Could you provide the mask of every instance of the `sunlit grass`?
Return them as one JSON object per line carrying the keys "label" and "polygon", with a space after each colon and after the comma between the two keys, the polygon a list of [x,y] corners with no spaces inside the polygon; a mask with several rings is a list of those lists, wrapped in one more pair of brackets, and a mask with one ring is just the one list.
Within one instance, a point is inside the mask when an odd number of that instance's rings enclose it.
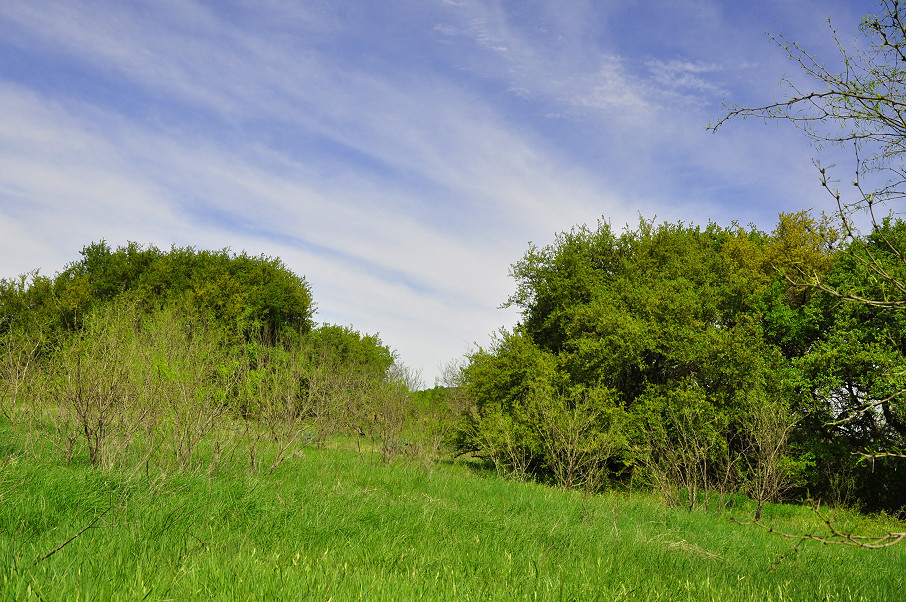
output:
{"label": "sunlit grass", "polygon": [[[28,444],[27,433],[0,428],[0,443],[8,459],[0,478],[0,594],[8,600],[224,599],[407,600],[537,599],[542,600],[805,600],[896,600],[906,591],[906,547],[872,551],[807,544],[772,568],[796,543],[728,521],[727,516],[750,517],[754,506],[734,497],[736,507],[710,512],[666,508],[654,495],[620,492],[590,497],[537,484],[506,481],[463,463],[438,464],[401,460],[387,466],[353,450],[301,446],[273,472],[252,470],[239,452],[214,475],[205,470],[175,472],[139,464],[106,471],[89,466],[83,457],[63,465],[51,450]],[[805,507],[767,506],[764,519],[788,531],[818,529],[820,521]],[[837,519],[862,528],[885,529],[885,524],[849,513],[837,513]]]}

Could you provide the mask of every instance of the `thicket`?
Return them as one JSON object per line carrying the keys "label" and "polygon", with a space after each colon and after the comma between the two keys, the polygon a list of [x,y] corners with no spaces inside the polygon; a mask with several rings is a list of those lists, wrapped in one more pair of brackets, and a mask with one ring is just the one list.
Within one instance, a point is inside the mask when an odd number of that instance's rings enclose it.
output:
{"label": "thicket", "polygon": [[88,312],[104,304],[126,296],[141,304],[142,309],[150,311],[168,304],[180,305],[216,321],[218,325],[249,334],[252,330],[276,333],[284,329],[306,332],[313,326],[312,318],[316,308],[307,281],[286,268],[278,258],[230,253],[228,249],[213,251],[173,246],[167,253],[152,245],[144,247],[133,242],[114,250],[104,241],[83,247],[80,260],[71,263],[53,277],[43,276],[37,270],[13,279],[0,279],[0,332],[5,332],[17,326],[57,333],[77,329]]}
{"label": "thicket", "polygon": [[440,451],[438,441],[416,413],[411,391],[419,388],[418,375],[403,365],[377,335],[364,335],[350,327],[313,323],[314,306],[308,284],[276,259],[174,247],[168,252],[131,243],[114,251],[103,242],[84,247],[81,258],[53,277],[32,274],[0,281],[0,411],[14,430],[25,426],[37,435],[50,437],[66,462],[82,459],[100,467],[140,465],[175,470],[206,470],[215,474],[225,461],[247,461],[253,470],[272,470],[303,444],[322,446],[338,433],[357,439],[360,452],[389,461],[401,454],[423,453],[432,458]]}
{"label": "thicket", "polygon": [[641,222],[617,235],[606,222],[560,234],[551,246],[531,248],[511,269],[518,286],[508,302],[523,312],[517,327],[499,332],[493,344],[447,366],[439,386],[422,392],[419,380],[376,335],[364,335],[349,327],[313,323],[314,306],[307,282],[275,259],[174,247],[168,252],[133,244],[114,250],[99,242],[83,249],[82,258],[51,278],[35,274],[0,282],[0,412],[10,425],[50,439],[66,462],[83,460],[100,467],[137,466],[218,472],[225,462],[245,461],[255,471],[271,471],[305,445],[326,446],[337,433],[350,439],[362,456],[390,461],[402,454],[435,460],[447,454],[468,454],[487,460],[501,475],[552,483],[593,493],[611,485],[654,488],[671,504],[693,507],[740,492],[757,501],[756,520],[765,502],[809,497],[871,509],[901,510],[906,503],[900,460],[906,435],[903,312],[848,302],[817,287],[801,286],[802,275],[813,275],[848,295],[872,297],[897,294],[886,281],[873,278],[866,256],[900,278],[903,262],[892,250],[906,244],[906,223],[889,219],[872,235],[842,244],[831,221],[802,212],[782,215],[772,233],[747,228]]}
{"label": "thicket", "polygon": [[906,504],[906,486],[896,454],[906,442],[902,313],[844,301],[815,287],[801,285],[802,275],[813,276],[851,294],[871,297],[888,294],[885,282],[872,277],[863,260],[869,254],[899,277],[904,263],[890,250],[906,246],[906,223],[889,219],[874,234],[842,244],[830,220],[801,213],[783,214],[771,234],[748,228],[641,222],[617,235],[606,222],[561,233],[550,247],[533,247],[511,268],[518,287],[507,303],[522,310],[518,326],[500,332],[491,347],[475,349],[462,371],[462,384],[472,402],[456,432],[457,447],[489,459],[502,473],[596,491],[611,481],[654,487],[671,503],[693,507],[712,497],[707,494],[745,492],[762,506],[767,501],[807,496],[874,509],[901,510]]}

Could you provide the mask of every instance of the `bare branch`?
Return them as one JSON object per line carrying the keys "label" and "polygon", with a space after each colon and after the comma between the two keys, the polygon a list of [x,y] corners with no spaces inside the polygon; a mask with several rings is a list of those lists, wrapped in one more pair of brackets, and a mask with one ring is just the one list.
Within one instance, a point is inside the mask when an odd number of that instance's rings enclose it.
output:
{"label": "bare branch", "polygon": [[872,460],[890,457],[891,458],[899,458],[901,459],[906,458],[906,454],[897,452],[873,452],[855,451],[851,454],[860,456],[865,459],[869,459]]}
{"label": "bare branch", "polygon": [[862,414],[866,413],[889,402],[906,393],[906,390],[902,390],[902,389],[885,398],[867,403],[853,412],[847,417],[834,421],[823,423],[827,426],[838,426],[852,422],[855,418]]}
{"label": "bare branch", "polygon": [[770,570],[775,570],[781,561],[797,550],[806,541],[815,541],[825,545],[838,545],[876,550],[891,547],[906,541],[906,532],[890,532],[880,535],[858,535],[854,533],[838,529],[831,520],[821,513],[819,502],[812,502],[812,512],[824,523],[827,533],[791,533],[779,530],[759,520],[747,521],[741,521],[732,517],[728,520],[741,525],[756,526],[770,533],[785,539],[798,540],[794,548],[780,557]]}
{"label": "bare branch", "polygon": [[113,504],[96,517],[80,531],[58,546],[34,562],[33,566],[49,558],[62,549],[81,535],[90,529],[95,528],[95,524],[99,521],[111,510],[117,505]]}

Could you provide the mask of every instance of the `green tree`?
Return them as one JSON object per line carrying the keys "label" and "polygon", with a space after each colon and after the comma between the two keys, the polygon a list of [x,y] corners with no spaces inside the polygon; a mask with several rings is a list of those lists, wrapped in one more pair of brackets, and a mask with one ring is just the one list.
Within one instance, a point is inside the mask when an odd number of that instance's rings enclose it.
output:
{"label": "green tree", "polygon": [[[764,340],[758,304],[778,277],[768,261],[775,239],[754,230],[652,223],[642,219],[637,227],[617,235],[602,221],[595,230],[583,226],[558,235],[552,245],[542,248],[534,246],[511,269],[518,286],[508,303],[521,309],[522,321],[512,332],[502,332],[490,349],[477,349],[465,371],[465,385],[476,406],[464,441],[492,456],[504,458],[538,476],[550,475],[565,483],[578,481],[574,468],[587,461],[580,450],[594,448],[579,441],[618,439],[626,443],[609,451],[608,469],[650,478],[668,461],[662,451],[686,443],[690,457],[702,459],[695,472],[668,473],[678,487],[700,489],[729,485],[730,457],[746,444],[741,435],[748,400],[746,395],[766,357],[786,359]],[[682,433],[704,434],[709,429],[709,439],[683,438]],[[649,437],[658,427],[664,436],[656,442]],[[619,436],[610,430],[615,417],[620,424]],[[690,411],[676,410],[681,400]]]}
{"label": "green tree", "polygon": [[362,334],[351,327],[324,324],[308,333],[300,342],[306,358],[306,369],[302,372],[301,389],[317,430],[319,446],[324,444],[328,435],[334,431],[346,431],[361,437],[370,436],[375,417],[372,402],[376,391],[390,380],[389,373],[397,358],[377,335]]}
{"label": "green tree", "polygon": [[[865,16],[861,24],[861,38],[848,48],[831,25],[831,34],[838,50],[837,69],[830,67],[796,43],[781,36],[773,38],[806,77],[807,85],[796,84],[791,77],[783,77],[782,87],[788,91],[782,99],[757,107],[731,106],[722,118],[707,127],[714,132],[730,120],[750,117],[786,121],[798,128],[811,140],[819,153],[828,146],[853,147],[855,154],[855,173],[848,192],[837,187],[830,167],[825,167],[815,158],[821,184],[835,199],[840,225],[833,233],[815,231],[815,235],[825,235],[829,241],[840,234],[850,243],[849,247],[860,246],[863,240],[857,226],[857,213],[866,212],[874,236],[879,236],[886,248],[903,262],[906,249],[885,238],[880,228],[885,215],[877,213],[879,208],[890,207],[906,195],[906,170],[903,163],[906,139],[906,9],[898,0],[881,0],[878,13]],[[836,288],[813,273],[798,273],[798,281],[852,301],[893,309],[906,307],[906,282],[892,274],[866,247],[859,257],[872,279],[886,280],[895,294],[882,297],[865,297]]]}
{"label": "green tree", "polygon": [[[897,0],[881,0],[878,11],[863,18],[860,38],[852,45],[845,45],[831,25],[831,34],[839,55],[836,67],[781,36],[774,38],[808,82],[798,86],[790,76],[781,81],[787,92],[782,99],[757,107],[732,106],[722,119],[708,126],[714,131],[732,119],[751,117],[787,121],[802,131],[813,143],[819,153],[827,146],[854,147],[855,172],[851,186],[841,191],[832,180],[832,170],[814,159],[822,185],[834,198],[845,244],[834,260],[834,267],[823,275],[802,270],[786,277],[800,285],[812,287],[848,303],[837,304],[821,298],[810,304],[811,317],[821,313],[823,321],[813,341],[797,362],[803,376],[803,389],[810,391],[815,409],[806,418],[811,422],[812,442],[823,442],[828,449],[838,445],[835,456],[852,452],[872,461],[902,456],[902,416],[900,399],[904,394],[901,324],[906,306],[906,281],[903,277],[906,239],[899,235],[900,224],[878,212],[906,195],[903,159],[906,148],[906,8]],[[889,474],[873,480],[898,491],[885,498],[904,501],[902,478]],[[857,229],[858,212],[865,212],[871,229],[866,237]],[[866,545],[864,539],[842,535],[842,541],[820,538],[827,543]],[[882,547],[903,539],[903,533],[897,538],[873,543],[868,547]]]}
{"label": "green tree", "polygon": [[[807,351],[794,360],[802,376],[802,388],[808,391],[809,408],[803,408],[807,427],[817,445],[816,452],[829,463],[829,474],[850,474],[854,495],[873,507],[897,507],[906,501],[906,483],[897,474],[897,461],[906,451],[906,361],[904,355],[906,316],[903,311],[867,303],[857,303],[826,294],[816,298],[797,313],[813,315],[815,327]],[[890,280],[876,278],[866,259],[868,254],[894,278],[902,278],[905,266],[887,244],[906,245],[906,223],[887,219],[870,235],[850,244],[836,256],[833,268],[823,278],[830,286],[844,294],[863,298],[880,299],[895,297],[897,293]]]}
{"label": "green tree", "polygon": [[36,272],[16,279],[0,281],[0,331],[17,322],[40,323],[51,328],[70,329],[77,327],[89,308],[128,295],[152,309],[177,300],[203,313],[207,312],[222,326],[241,332],[254,330],[275,333],[286,328],[303,332],[310,330],[315,307],[309,286],[304,277],[295,275],[277,258],[231,253],[227,250],[213,251],[173,246],[169,252],[164,252],[152,245],[144,247],[133,242],[114,250],[103,241],[83,247],[80,260],[71,263],[53,278],[41,276]]}
{"label": "green tree", "polygon": [[[855,146],[856,166],[852,197],[833,186],[828,169],[818,165],[821,184],[835,197],[840,221],[839,229],[828,224],[794,220],[780,223],[785,232],[799,238],[811,238],[815,242],[807,247],[833,246],[840,233],[845,237],[845,254],[840,256],[832,273],[822,267],[826,256],[794,257],[780,247],[777,256],[791,258],[779,267],[791,282],[820,289],[834,296],[858,303],[862,308],[835,309],[834,326],[827,338],[833,338],[835,329],[846,329],[848,345],[860,347],[866,366],[883,367],[886,395],[897,398],[902,394],[889,389],[896,362],[887,355],[900,353],[901,345],[893,325],[902,321],[901,310],[906,307],[906,238],[902,234],[902,223],[877,215],[877,206],[899,200],[906,194],[903,159],[906,148],[906,68],[906,8],[896,0],[882,0],[877,13],[864,16],[861,26],[862,38],[849,48],[831,28],[839,55],[837,71],[797,44],[779,36],[776,41],[810,81],[808,88],[796,84],[789,76],[781,81],[788,92],[783,99],[758,107],[735,106],[709,128],[716,130],[730,119],[750,117],[788,121],[802,130],[820,151],[826,144]],[[896,430],[903,420],[888,402],[879,402],[884,415],[884,430]],[[861,236],[856,228],[852,211],[867,210],[872,228],[868,236]],[[863,378],[859,387],[854,384],[850,399],[867,397],[872,386]],[[885,341],[857,325],[866,321],[875,325],[875,332],[884,332]],[[855,411],[851,404],[845,404],[847,412]],[[829,365],[828,371],[840,373]]]}
{"label": "green tree", "polygon": [[478,348],[470,357],[470,363],[464,370],[462,384],[473,404],[462,416],[455,440],[461,452],[470,451],[493,462],[499,473],[523,477],[542,468],[544,453],[544,444],[536,427],[531,400],[540,394],[552,395],[558,375],[555,355],[540,349],[520,326],[510,332],[503,330],[497,335],[490,349]]}

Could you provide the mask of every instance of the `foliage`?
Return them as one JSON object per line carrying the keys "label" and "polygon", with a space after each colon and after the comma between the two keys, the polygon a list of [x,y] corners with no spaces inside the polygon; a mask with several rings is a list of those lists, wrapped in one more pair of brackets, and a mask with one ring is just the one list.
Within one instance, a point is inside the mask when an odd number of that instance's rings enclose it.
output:
{"label": "foliage", "polygon": [[[816,445],[814,450],[828,466],[828,476],[848,475],[850,496],[864,501],[868,506],[897,508],[906,503],[906,486],[896,467],[898,457],[906,448],[906,407],[902,398],[906,388],[903,332],[906,316],[902,309],[848,301],[836,295],[827,294],[817,298],[799,313],[815,316],[813,334],[808,340],[807,353],[802,353],[794,360],[802,379],[800,385],[808,394],[799,410],[803,417],[802,429]],[[904,268],[901,259],[889,248],[888,241],[898,246],[906,244],[906,225],[898,220],[886,220],[870,235],[849,243],[837,255],[833,267],[823,280],[844,294],[876,299],[896,297],[889,280],[874,277],[873,268],[864,261],[869,255],[890,274],[900,277]]]}
{"label": "foliage", "polygon": [[394,353],[383,343],[378,335],[363,334],[348,326],[324,324],[313,330],[307,337],[307,346],[314,356],[328,358],[335,363],[337,367],[344,367],[367,378],[383,379],[394,364],[396,359]]}
{"label": "foliage", "polygon": [[[467,384],[476,405],[471,424],[473,446],[488,445],[493,431],[503,433],[495,438],[506,445],[507,438],[518,441],[532,459],[527,464],[536,475],[558,471],[556,459],[564,450],[552,451],[550,437],[540,434],[570,428],[570,417],[590,399],[595,411],[607,416],[619,411],[632,418],[622,426],[627,444],[608,451],[606,464],[613,470],[644,465],[650,469],[662,462],[653,460],[651,435],[659,428],[676,429],[677,423],[669,418],[673,401],[695,390],[696,405],[708,408],[704,424],[716,418],[723,444],[706,453],[725,454],[725,447],[735,444],[730,424],[740,424],[740,394],[753,379],[753,369],[770,350],[760,339],[760,324],[752,309],[772,278],[768,264],[771,250],[760,232],[711,225],[705,229],[679,224],[656,224],[641,220],[637,228],[616,236],[607,223],[600,223],[596,231],[583,227],[559,235],[553,245],[542,249],[533,246],[512,268],[518,289],[508,302],[522,309],[523,321],[512,333],[502,332],[492,350],[476,350],[466,371]],[[532,399],[567,400],[559,412],[532,410]],[[703,477],[709,483],[722,477],[709,468]],[[595,425],[592,430],[602,435],[609,427]],[[677,440],[664,430],[671,448]]]}
{"label": "foliage", "polygon": [[492,349],[486,350],[480,348],[472,355],[463,375],[463,384],[475,406],[463,415],[457,438],[461,451],[471,451],[494,462],[499,471],[523,477],[528,473],[531,465],[536,468],[543,463],[544,445],[537,429],[531,401],[536,395],[553,392],[552,381],[556,375],[555,355],[537,348],[522,328],[511,332],[501,331]]}
{"label": "foliage", "polygon": [[[789,77],[781,82],[789,90],[785,98],[759,107],[730,106],[725,117],[708,127],[715,130],[731,119],[753,117],[785,121],[801,129],[820,151],[827,145],[851,145],[855,152],[855,175],[851,187],[841,192],[832,179],[832,169],[815,161],[821,184],[836,201],[839,226],[834,229],[846,241],[827,276],[802,269],[790,279],[805,291],[823,291],[833,299],[848,302],[840,304],[822,299],[805,319],[817,326],[812,345],[797,361],[815,408],[804,413],[812,444],[821,443],[820,458],[829,458],[835,475],[852,475],[845,489],[858,491],[858,497],[885,506],[906,507],[906,485],[890,461],[903,458],[906,419],[901,398],[906,390],[901,332],[906,300],[904,224],[879,215],[878,208],[902,199],[906,193],[903,164],[906,96],[906,10],[898,0],[881,0],[878,9],[861,20],[861,39],[847,47],[832,28],[832,36],[839,54],[836,68],[782,37],[774,38],[805,77],[806,84],[798,85]],[[852,460],[845,455],[853,454],[870,464],[871,474]],[[812,227],[810,236],[831,239],[828,233]],[[860,220],[870,225],[870,233],[863,236],[858,227]]]}
{"label": "foliage", "polygon": [[12,429],[16,426],[25,412],[25,403],[32,392],[37,351],[41,344],[40,333],[32,333],[20,326],[6,332],[0,339],[0,413],[10,424]]}
{"label": "foliage", "polygon": [[[799,284],[798,276],[809,273],[850,294],[882,296],[887,285],[883,279],[871,279],[859,257],[869,255],[892,274],[900,273],[888,246],[906,227],[892,219],[874,235],[841,246],[829,219],[800,212],[782,215],[770,235],[751,229],[641,223],[617,236],[606,223],[559,234],[552,246],[531,248],[512,268],[518,288],[508,302],[522,309],[522,322],[511,331],[500,331],[490,349],[476,348],[463,372],[463,386],[472,404],[459,422],[457,446],[494,462],[500,472],[573,484],[579,482],[566,467],[581,465],[578,440],[609,436],[620,444],[591,454],[615,476],[658,487],[669,501],[694,507],[711,492],[747,491],[762,505],[789,495],[814,494],[877,508],[897,509],[906,502],[900,480],[889,465],[859,463],[859,454],[870,450],[889,453],[901,450],[902,331],[899,314],[864,305],[840,304],[838,297]],[[618,433],[592,416],[618,417]]]}
{"label": "foliage", "polygon": [[[122,464],[135,448],[145,449],[145,462],[157,462],[174,471],[201,469],[215,475],[226,458],[235,456],[237,438],[247,443],[248,458],[254,470],[274,470],[287,458],[297,440],[311,438],[321,446],[337,432],[363,439],[387,461],[421,446],[434,436],[412,431],[433,410],[414,403],[411,390],[421,387],[417,374],[400,363],[394,352],[375,335],[362,334],[350,327],[311,324],[314,307],[306,280],[289,272],[278,259],[174,247],[167,253],[132,243],[113,252],[102,240],[83,249],[82,258],[51,279],[34,273],[0,283],[0,413],[15,426],[24,418],[50,421],[53,441],[65,461],[74,462],[86,452],[88,463],[108,469]],[[278,447],[264,466],[261,452],[269,441]],[[225,426],[240,423],[241,433]]]}
{"label": "foliage", "polygon": [[173,246],[169,252],[164,252],[152,245],[144,247],[132,242],[113,251],[105,241],[83,247],[80,260],[71,263],[61,272],[52,278],[41,276],[36,271],[18,278],[0,280],[0,332],[16,324],[35,324],[62,329],[76,329],[90,308],[126,295],[153,309],[174,301],[210,316],[225,327],[245,332],[251,329],[274,333],[284,329],[304,331],[310,329],[315,308],[308,283],[287,269],[279,259],[263,256],[253,257],[246,254],[230,254],[228,250],[212,251]]}
{"label": "foliage", "polygon": [[545,463],[559,485],[566,489],[581,488],[593,493],[603,487],[609,462],[625,445],[623,432],[624,414],[612,399],[613,392],[604,388],[590,391],[581,391],[578,398],[569,398],[559,395],[537,395],[533,401],[538,431],[543,442]]}

